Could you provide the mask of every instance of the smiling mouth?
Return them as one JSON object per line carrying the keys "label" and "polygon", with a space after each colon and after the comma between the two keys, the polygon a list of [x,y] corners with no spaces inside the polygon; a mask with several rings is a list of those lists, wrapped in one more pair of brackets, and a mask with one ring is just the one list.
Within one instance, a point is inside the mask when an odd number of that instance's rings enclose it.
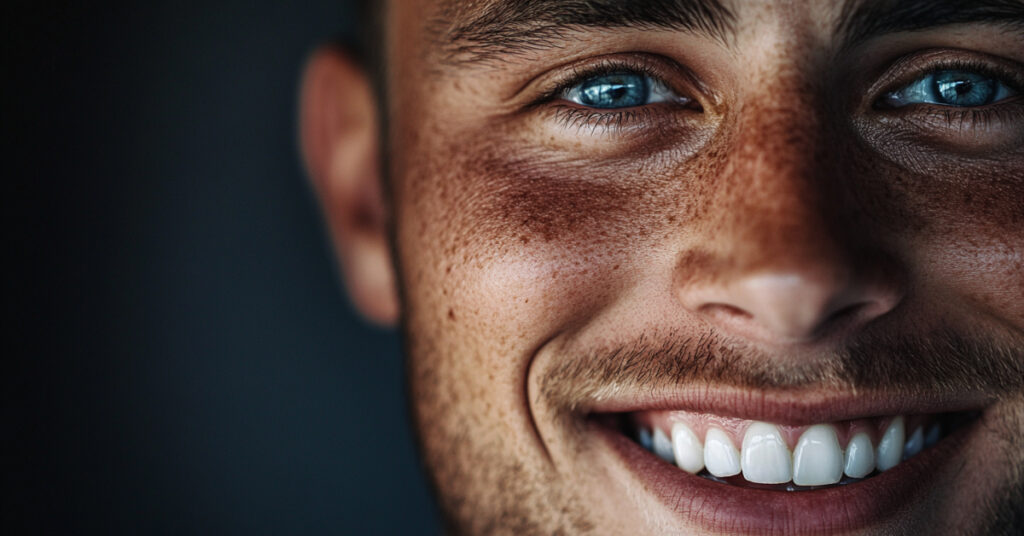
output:
{"label": "smiling mouth", "polygon": [[976,420],[980,412],[970,411],[916,415],[895,415],[798,426],[793,426],[682,411],[650,411],[620,414],[616,417],[618,430],[655,456],[685,472],[716,482],[732,486],[790,492],[811,491],[846,485],[871,479],[933,447],[961,427]]}
{"label": "smiling mouth", "polygon": [[[833,533],[877,527],[881,530],[899,514],[909,515],[932,491],[952,485],[956,469],[978,454],[978,446],[967,447],[985,427],[986,412],[982,406],[922,412],[924,404],[912,404],[918,412],[864,412],[873,403],[895,407],[900,405],[861,399],[843,411],[818,405],[790,406],[779,401],[770,402],[759,411],[732,405],[733,412],[749,414],[749,419],[725,417],[696,408],[697,402],[682,404],[689,410],[659,409],[620,409],[590,412],[589,429],[632,478],[627,490],[641,489],[665,509],[660,511],[688,526],[715,533]],[[845,420],[827,420],[828,414],[843,415]],[[773,423],[769,415],[790,416]]]}
{"label": "smiling mouth", "polygon": [[[922,500],[933,490],[949,484],[950,473],[979,451],[966,447],[984,427],[987,403],[984,399],[941,400],[937,397],[910,399],[905,397],[825,395],[774,396],[700,389],[676,394],[606,400],[587,411],[589,428],[645,491],[681,522],[711,532],[806,533],[857,530],[882,524]],[[732,415],[722,416],[714,408]]]}

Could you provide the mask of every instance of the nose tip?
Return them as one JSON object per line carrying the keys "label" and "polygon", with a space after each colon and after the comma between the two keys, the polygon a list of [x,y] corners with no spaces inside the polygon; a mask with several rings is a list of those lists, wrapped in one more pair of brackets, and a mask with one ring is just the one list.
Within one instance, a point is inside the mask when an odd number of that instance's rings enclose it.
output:
{"label": "nose tip", "polygon": [[840,324],[848,328],[862,325],[892,310],[902,297],[896,287],[875,282],[856,281],[840,274],[823,274],[788,272],[772,272],[749,275],[716,284],[682,290],[682,302],[685,307],[715,324],[720,328],[743,336],[780,342],[798,342],[812,340]]}

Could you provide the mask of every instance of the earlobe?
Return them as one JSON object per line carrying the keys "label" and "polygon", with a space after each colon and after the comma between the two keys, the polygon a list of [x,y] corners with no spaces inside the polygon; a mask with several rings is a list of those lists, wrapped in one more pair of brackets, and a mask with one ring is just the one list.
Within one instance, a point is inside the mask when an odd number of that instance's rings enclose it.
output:
{"label": "earlobe", "polygon": [[300,142],[307,170],[322,207],[348,292],[355,305],[368,320],[385,325],[394,325],[399,313],[396,282],[388,241],[386,208],[381,185],[377,109],[370,81],[364,70],[346,54],[334,48],[324,47],[312,55],[304,74],[300,98]]}

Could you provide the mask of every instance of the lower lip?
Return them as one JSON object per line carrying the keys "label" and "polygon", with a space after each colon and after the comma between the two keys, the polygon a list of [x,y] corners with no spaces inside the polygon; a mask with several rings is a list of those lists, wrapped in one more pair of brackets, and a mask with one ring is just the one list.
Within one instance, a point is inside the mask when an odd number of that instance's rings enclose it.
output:
{"label": "lower lip", "polygon": [[714,482],[685,472],[661,460],[616,430],[594,421],[596,431],[652,494],[686,523],[713,532],[746,532],[791,533],[856,530],[881,522],[913,501],[918,493],[933,486],[939,467],[950,461],[961,449],[978,421],[961,427],[934,446],[888,471],[856,483],[817,490],[792,492],[747,488]]}

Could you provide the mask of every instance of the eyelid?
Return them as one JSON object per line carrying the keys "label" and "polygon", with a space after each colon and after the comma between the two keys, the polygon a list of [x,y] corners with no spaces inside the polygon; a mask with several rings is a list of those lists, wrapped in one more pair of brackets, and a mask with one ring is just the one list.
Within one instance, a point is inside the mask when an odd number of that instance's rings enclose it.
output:
{"label": "eyelid", "polygon": [[[992,98],[992,102],[985,105],[998,104],[1019,94],[1016,90],[1009,86],[1003,78],[993,76],[970,69],[958,69],[954,71],[937,70],[931,71],[908,84],[893,92],[884,95],[879,99],[880,105],[884,100],[886,108],[900,108],[908,106],[923,104],[942,106],[952,106],[937,102],[905,100],[910,96],[915,96],[928,99],[930,86],[936,76],[943,72],[960,72],[976,74],[995,81],[997,85],[995,94]],[[979,106],[964,106],[976,109]]]}
{"label": "eyelid", "polygon": [[900,91],[924,77],[935,72],[945,70],[959,70],[973,72],[994,78],[1004,83],[1018,95],[1024,94],[1024,66],[1014,61],[979,53],[955,49],[932,49],[907,55],[897,59],[869,89],[867,94],[871,96],[869,107],[878,110],[889,110],[880,104],[887,95]]}
{"label": "eyelid", "polygon": [[[677,95],[675,91],[659,78],[646,74],[627,71],[618,71],[606,75],[599,75],[587,77],[563,90],[559,96],[562,99],[579,105],[586,106],[576,101],[582,97],[582,87],[587,83],[608,76],[613,76],[621,73],[639,76],[647,79],[647,96],[655,98],[645,104],[655,104],[661,102],[673,102],[683,105],[688,104],[691,99]],[[605,108],[595,107],[595,109],[619,109],[617,108]]]}
{"label": "eyelid", "polygon": [[583,63],[572,66],[542,82],[546,88],[526,106],[533,107],[560,99],[567,91],[589,79],[604,75],[625,72],[630,72],[650,77],[654,83],[658,83],[681,97],[690,101],[697,101],[696,95],[703,87],[690,73],[670,59],[646,53],[638,54],[618,54],[595,58]]}

